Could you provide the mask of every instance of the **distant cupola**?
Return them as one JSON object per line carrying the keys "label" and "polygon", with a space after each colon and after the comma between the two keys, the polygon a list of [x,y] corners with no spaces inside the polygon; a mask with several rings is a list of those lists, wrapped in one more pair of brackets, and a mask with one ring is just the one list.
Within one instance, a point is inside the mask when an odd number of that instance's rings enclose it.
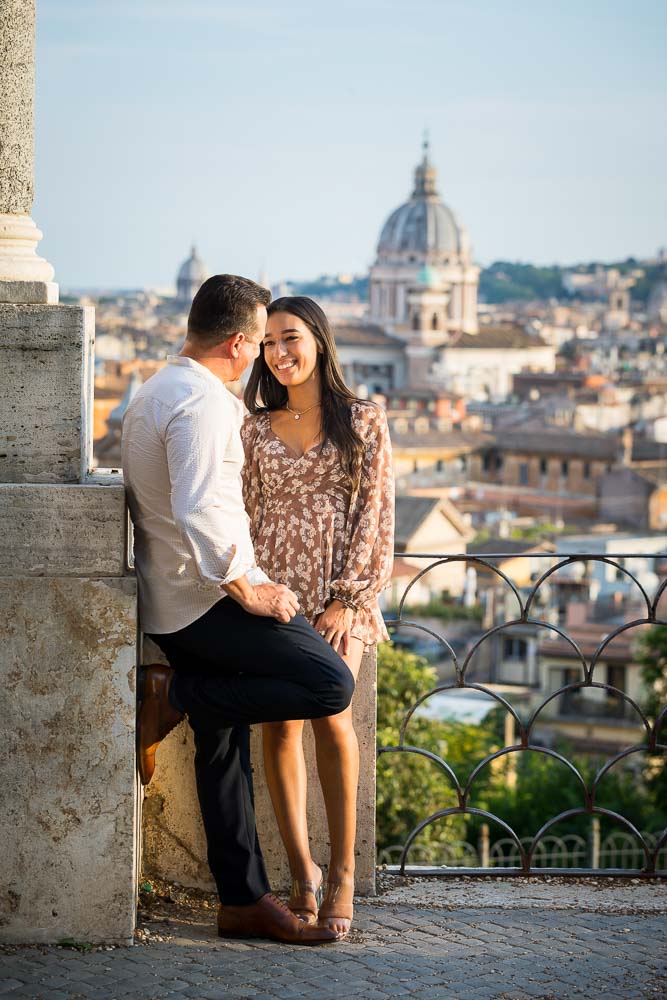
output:
{"label": "distant cupola", "polygon": [[178,304],[189,307],[196,293],[209,275],[206,265],[198,254],[194,244],[191,249],[190,257],[184,261],[179,270],[176,283]]}
{"label": "distant cupola", "polygon": [[443,335],[464,332],[474,333],[477,329],[477,292],[479,268],[473,265],[468,234],[439,194],[437,172],[430,158],[429,142],[425,137],[422,149],[422,158],[414,172],[414,187],[409,200],[399,206],[390,214],[381,230],[376,259],[370,273],[370,318],[399,336],[413,327],[414,317],[408,302],[408,293],[417,288],[437,290],[447,294],[445,317],[439,317],[438,326]]}

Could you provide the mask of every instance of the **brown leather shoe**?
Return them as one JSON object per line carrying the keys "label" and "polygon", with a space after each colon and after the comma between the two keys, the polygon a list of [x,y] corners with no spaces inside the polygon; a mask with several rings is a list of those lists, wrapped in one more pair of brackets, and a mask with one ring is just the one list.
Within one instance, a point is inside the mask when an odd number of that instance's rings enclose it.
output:
{"label": "brown leather shoe", "polygon": [[140,667],[140,690],[141,704],[137,721],[137,754],[140,777],[142,785],[148,785],[153,775],[155,767],[155,753],[158,745],[173,728],[185,717],[170,705],[168,698],[169,689],[174,673],[172,669],[162,664]]}
{"label": "brown leather shoe", "polygon": [[262,937],[286,943],[304,945],[319,945],[339,941],[339,935],[328,928],[307,925],[296,917],[290,910],[271,893],[267,893],[254,904],[242,906],[221,905],[218,912],[218,933],[220,937],[229,938]]}

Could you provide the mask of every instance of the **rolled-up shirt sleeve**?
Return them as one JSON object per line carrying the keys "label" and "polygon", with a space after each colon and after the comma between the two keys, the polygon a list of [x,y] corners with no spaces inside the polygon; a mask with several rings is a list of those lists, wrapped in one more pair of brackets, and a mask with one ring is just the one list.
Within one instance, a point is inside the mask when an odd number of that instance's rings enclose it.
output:
{"label": "rolled-up shirt sleeve", "polygon": [[201,583],[205,586],[220,587],[247,574],[254,584],[269,579],[256,567],[247,518],[243,506],[239,476],[228,471],[235,464],[226,460],[230,448],[235,445],[233,434],[238,438],[238,428],[222,417],[220,410],[205,392],[186,407],[178,408],[171,414],[164,435],[171,486],[171,508],[174,521],[193,560]]}

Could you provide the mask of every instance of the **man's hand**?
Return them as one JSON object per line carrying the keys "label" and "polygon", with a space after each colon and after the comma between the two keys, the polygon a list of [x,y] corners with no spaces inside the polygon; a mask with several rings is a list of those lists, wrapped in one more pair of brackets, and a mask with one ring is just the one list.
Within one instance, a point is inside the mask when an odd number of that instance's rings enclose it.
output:
{"label": "man's hand", "polygon": [[282,584],[267,583],[253,586],[244,577],[223,586],[223,589],[249,613],[260,616],[271,617],[283,623],[288,623],[298,613],[299,607],[297,596],[288,588]]}

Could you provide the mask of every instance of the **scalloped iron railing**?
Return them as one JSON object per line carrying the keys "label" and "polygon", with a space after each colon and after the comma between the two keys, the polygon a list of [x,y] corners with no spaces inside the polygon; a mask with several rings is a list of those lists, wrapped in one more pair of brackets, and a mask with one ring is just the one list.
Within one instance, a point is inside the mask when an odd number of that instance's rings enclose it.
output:
{"label": "scalloped iron railing", "polygon": [[[642,832],[624,815],[599,804],[600,782],[619,762],[640,754],[650,758],[652,765],[667,751],[667,743],[661,741],[661,728],[667,725],[667,704],[651,722],[635,699],[615,685],[595,678],[601,662],[618,661],[611,644],[626,633],[651,625],[667,625],[667,577],[656,585],[652,598],[643,583],[623,564],[627,560],[645,567],[654,560],[667,566],[667,552],[606,554],[592,553],[496,553],[479,556],[400,553],[402,558],[425,563],[403,590],[395,616],[386,620],[391,631],[407,629],[441,648],[443,661],[449,661],[452,677],[416,698],[403,718],[397,745],[378,747],[378,755],[405,754],[418,756],[441,773],[444,788],[457,803],[428,813],[409,831],[403,844],[386,849],[378,858],[395,862],[384,866],[396,874],[445,875],[522,875],[541,874],[666,877],[667,829],[651,833]],[[520,837],[503,817],[470,804],[477,779],[496,761],[527,753],[541,754],[563,765],[579,789],[580,806],[541,817],[541,825],[530,838]],[[410,744],[410,721],[434,696],[460,689],[483,693],[509,713],[512,742],[479,760],[464,784],[440,750]],[[533,684],[530,708],[524,719],[497,687],[502,686],[505,695],[509,686],[478,682],[471,678],[476,655],[484,643],[515,628],[540,631],[564,643],[570,662],[574,663],[581,676],[545,693]],[[505,620],[486,620],[460,656],[446,624],[439,630],[409,616],[409,598],[434,570],[462,562],[482,572],[496,595],[502,587],[516,607],[516,615]],[[564,584],[579,583],[594,563],[612,567],[616,581],[624,583],[626,600],[615,604],[605,624],[596,621],[598,640],[590,644],[590,622],[581,622],[573,631],[589,628],[586,643],[569,635],[553,609],[548,613],[540,603],[544,588],[559,584],[558,574],[565,570]],[[536,740],[535,731],[546,720],[618,726],[622,720],[642,738],[612,751],[593,779],[587,781],[567,755]],[[500,831],[502,848],[481,851],[482,865],[475,865],[476,851],[472,846],[455,840],[439,854],[445,863],[428,863],[433,852],[418,842],[421,832],[444,818],[458,815],[478,817],[487,833],[491,822]],[[589,816],[598,836],[597,852],[582,849],[580,837],[572,853],[575,864],[544,866],[565,854],[553,850],[557,825],[582,816]],[[529,586],[519,586],[495,562],[521,559],[554,560]],[[599,851],[600,817],[622,838],[626,850]],[[631,620],[618,623],[623,605],[633,609]],[[623,867],[604,867],[609,858],[623,860]],[[566,571],[575,564],[583,564],[583,574]],[[549,714],[560,699],[557,717]],[[581,699],[588,694],[589,713]]]}

